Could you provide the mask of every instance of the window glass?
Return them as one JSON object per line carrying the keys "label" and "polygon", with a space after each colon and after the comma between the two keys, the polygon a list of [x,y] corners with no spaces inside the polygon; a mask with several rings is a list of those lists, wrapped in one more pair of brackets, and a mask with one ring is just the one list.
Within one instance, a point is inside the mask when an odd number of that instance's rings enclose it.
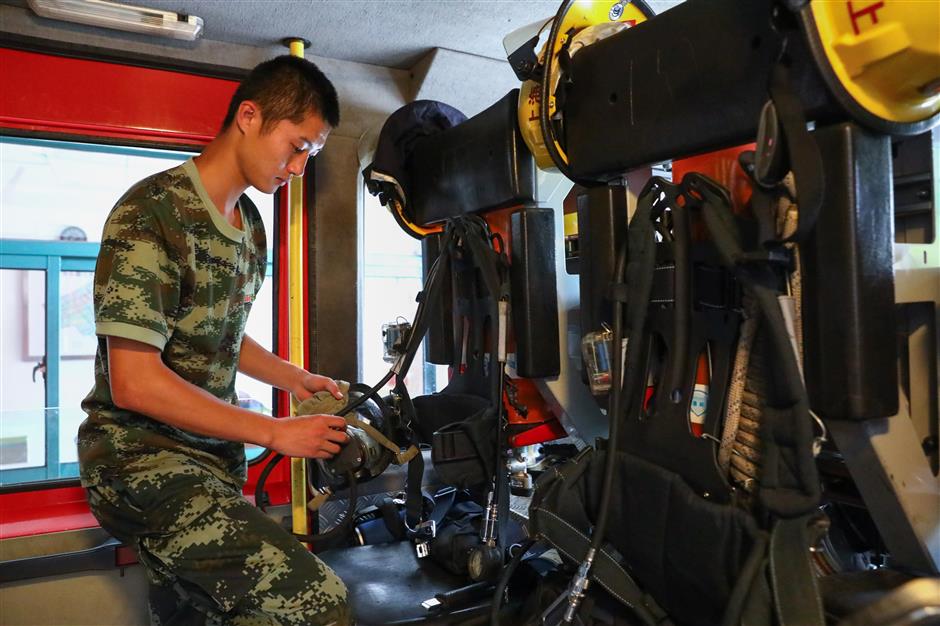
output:
{"label": "window glass", "polygon": [[[0,223],[0,239],[80,240],[83,232],[87,241],[99,242],[104,223],[111,209],[132,184],[148,176],[170,168],[193,156],[192,152],[127,147],[6,137],[0,137],[0,183],[3,219]],[[269,251],[273,243],[273,196],[250,188],[247,194],[259,209],[268,237]],[[36,219],[37,208],[42,210],[42,219]]]}
{"label": "window glass", "polygon": [[[86,417],[79,404],[93,386],[96,347],[92,298],[93,273],[103,226],[110,210],[131,185],[154,173],[165,170],[193,156],[187,152],[4,137],[0,137],[0,352],[0,483],[7,484],[77,476],[76,428]],[[247,332],[265,348],[272,348],[274,302],[271,273],[274,206],[273,196],[252,189],[247,192],[259,210],[268,235],[268,275],[250,314]],[[236,386],[242,406],[270,414],[273,395],[271,387],[238,374]],[[47,336],[55,339],[60,358],[47,362]],[[47,303],[47,285],[51,286],[55,301]],[[259,453],[249,450],[250,457]]]}
{"label": "window glass", "polygon": [[[378,199],[364,190],[362,229],[363,253],[363,278],[361,298],[361,372],[363,382],[372,385],[379,381],[389,370],[390,364],[383,361],[384,347],[382,330],[384,324],[392,324],[406,320],[413,323],[417,306],[416,297],[423,287],[421,243],[401,230],[394,218]],[[405,383],[411,397],[432,393],[447,385],[447,367],[426,363],[422,344],[406,377]],[[388,385],[389,390],[394,384],[394,378]]]}
{"label": "window glass", "polygon": [[32,270],[0,269],[0,353],[3,358],[0,378],[0,471],[29,468],[41,468],[45,462],[44,449],[46,432],[44,371],[41,362],[45,349],[43,298],[45,287],[45,272]]}
{"label": "window glass", "polygon": [[142,149],[66,142],[1,137],[0,142],[2,205],[3,220],[0,224],[0,238],[9,239],[100,241],[103,225],[112,207],[132,184],[152,174],[170,168],[192,155],[186,152]]}
{"label": "window glass", "polygon": [[[267,242],[267,254],[268,266],[264,282],[252,306],[245,332],[262,346],[269,350],[273,350],[274,288],[274,278],[272,274],[273,262],[273,245],[276,232],[274,228],[274,195],[265,194],[253,188],[249,188],[246,193],[258,209],[264,223]],[[236,385],[241,405],[247,408],[252,408],[268,415],[273,415],[273,391],[271,386],[260,382],[238,372],[236,379]]]}
{"label": "window glass", "polygon": [[78,463],[76,443],[78,427],[86,416],[80,405],[82,401],[94,384],[94,372],[93,361],[98,343],[94,325],[93,294],[93,271],[62,271],[60,279],[60,329],[59,409],[59,463]]}
{"label": "window glass", "polygon": [[[273,266],[273,246],[276,233],[274,226],[275,203],[273,194],[265,194],[251,187],[245,192],[258,209],[265,227],[268,265],[264,282],[252,306],[246,326],[245,332],[262,346],[273,352],[274,287]],[[241,406],[269,415],[273,415],[274,399],[274,390],[272,386],[253,379],[239,372],[236,376],[236,388]],[[264,448],[251,444],[246,444],[246,455],[250,463],[263,454]]]}

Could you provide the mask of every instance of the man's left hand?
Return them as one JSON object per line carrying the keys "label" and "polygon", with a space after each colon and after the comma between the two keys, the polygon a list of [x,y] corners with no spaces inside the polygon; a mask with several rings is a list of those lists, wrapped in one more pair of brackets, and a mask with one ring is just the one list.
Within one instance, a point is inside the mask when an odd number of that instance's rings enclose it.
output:
{"label": "man's left hand", "polygon": [[336,399],[341,400],[344,398],[336,382],[331,378],[324,376],[307,372],[303,372],[299,382],[291,393],[301,402],[313,396],[314,393],[325,390],[329,391]]}

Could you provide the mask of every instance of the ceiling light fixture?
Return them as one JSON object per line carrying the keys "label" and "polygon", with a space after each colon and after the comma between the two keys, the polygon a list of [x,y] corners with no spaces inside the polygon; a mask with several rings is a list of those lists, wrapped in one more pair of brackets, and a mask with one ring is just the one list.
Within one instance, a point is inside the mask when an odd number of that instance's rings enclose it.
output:
{"label": "ceiling light fixture", "polygon": [[191,41],[199,37],[203,29],[203,20],[199,17],[174,12],[122,4],[105,0],[28,0],[29,7],[37,14],[43,17],[96,26]]}

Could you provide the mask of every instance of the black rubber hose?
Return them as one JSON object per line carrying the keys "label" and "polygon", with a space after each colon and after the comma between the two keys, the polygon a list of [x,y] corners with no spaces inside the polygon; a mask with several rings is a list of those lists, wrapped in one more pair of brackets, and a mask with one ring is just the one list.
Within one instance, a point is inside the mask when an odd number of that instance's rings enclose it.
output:
{"label": "black rubber hose", "polygon": [[[423,330],[418,332],[424,324],[428,303],[427,299],[423,299],[417,307],[411,332],[404,348],[405,357],[402,369],[397,373],[398,379],[403,379],[409,370],[424,334]],[[337,415],[344,415],[356,409],[369,399],[376,396],[396,373],[392,368],[377,384],[355,400],[350,402],[342,409],[337,411]],[[443,251],[435,261],[428,273],[428,277],[424,289],[425,293],[429,292],[439,279],[440,266],[445,255]]]}
{"label": "black rubber hose", "polygon": [[419,347],[427,331],[427,323],[426,319],[433,307],[430,296],[438,292],[439,288],[439,282],[449,274],[441,268],[448,268],[449,262],[450,247],[453,241],[453,230],[449,228],[445,233],[440,252],[428,272],[423,291],[424,295],[417,307],[411,332],[407,340],[404,350],[405,355],[399,377],[403,379],[409,370]]}
{"label": "black rubber hose", "polygon": [[[396,372],[390,370],[380,381],[367,392],[354,400],[349,402],[340,410],[335,413],[341,416],[353,411],[381,391]],[[443,251],[431,266],[425,288],[426,292],[437,278],[441,259],[445,256]],[[416,311],[414,328],[418,327],[419,321],[423,322],[425,316],[426,300],[420,303]],[[414,332],[409,338],[406,347],[406,353],[410,354],[409,350],[416,350],[417,346],[413,345],[416,339],[419,344],[424,335],[420,338],[416,338]],[[399,376],[403,379],[413,359],[413,354],[410,359],[406,359],[406,364]],[[276,464],[280,459],[272,459],[266,467],[267,473],[261,471],[265,481],[270,472],[268,468],[272,463]],[[270,455],[271,450],[267,449],[261,456],[262,460]],[[446,237],[445,246],[450,242],[450,237]],[[259,478],[259,486],[263,487],[263,483]],[[258,491],[256,488],[256,502]],[[282,459],[284,455],[279,455]]]}
{"label": "black rubber hose", "polygon": [[504,570],[497,585],[493,596],[490,621],[491,626],[499,626],[499,611],[505,591],[509,581],[525,555],[535,542],[535,538],[530,538],[525,543],[521,544],[520,548],[507,565]]}
{"label": "black rubber hose", "polygon": [[285,458],[283,454],[277,453],[269,460],[262,470],[254,491],[255,501],[256,505],[264,512],[266,505],[267,495],[263,489],[270,474],[278,463]]}
{"label": "black rubber hose", "polygon": [[[622,337],[623,333],[623,304],[620,298],[615,295],[613,308],[612,351],[611,392],[609,402],[609,433],[601,500],[597,521],[593,531],[591,545],[595,550],[599,550],[604,538],[608,519],[613,488],[619,433],[619,425],[621,420],[623,383],[622,379],[623,363]],[[620,285],[624,283],[627,249],[625,241],[618,251],[614,275],[614,285]],[[639,342],[641,337],[630,337],[632,341]],[[631,349],[640,349],[635,344]],[[638,219],[646,219],[641,214]]]}
{"label": "black rubber hose", "polygon": [[274,452],[269,448],[263,448],[261,453],[258,457],[248,462],[251,464],[259,464],[269,459]]}
{"label": "black rubber hose", "polygon": [[349,486],[347,514],[341,522],[329,530],[318,534],[307,534],[293,533],[296,538],[302,542],[309,543],[316,547],[327,549],[335,546],[349,531],[356,518],[357,492],[357,482],[353,472],[346,472],[346,479]]}

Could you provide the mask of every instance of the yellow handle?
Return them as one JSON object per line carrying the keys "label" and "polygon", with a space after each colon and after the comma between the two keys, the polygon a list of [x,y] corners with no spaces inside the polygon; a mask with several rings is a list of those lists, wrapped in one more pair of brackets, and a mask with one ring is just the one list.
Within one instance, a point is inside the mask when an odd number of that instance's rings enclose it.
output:
{"label": "yellow handle", "polygon": [[[302,175],[290,179],[288,185],[289,198],[288,215],[288,247],[289,341],[289,361],[299,367],[304,368],[305,322],[303,318],[304,306],[304,287],[303,283],[304,261],[303,236],[303,188],[304,180]],[[306,460],[302,458],[290,459],[292,527],[294,532],[300,534],[309,534],[309,525],[308,521]],[[303,58],[305,46],[303,40],[295,39],[289,42],[290,55]],[[296,403],[292,396],[290,411],[292,416],[296,414]]]}

